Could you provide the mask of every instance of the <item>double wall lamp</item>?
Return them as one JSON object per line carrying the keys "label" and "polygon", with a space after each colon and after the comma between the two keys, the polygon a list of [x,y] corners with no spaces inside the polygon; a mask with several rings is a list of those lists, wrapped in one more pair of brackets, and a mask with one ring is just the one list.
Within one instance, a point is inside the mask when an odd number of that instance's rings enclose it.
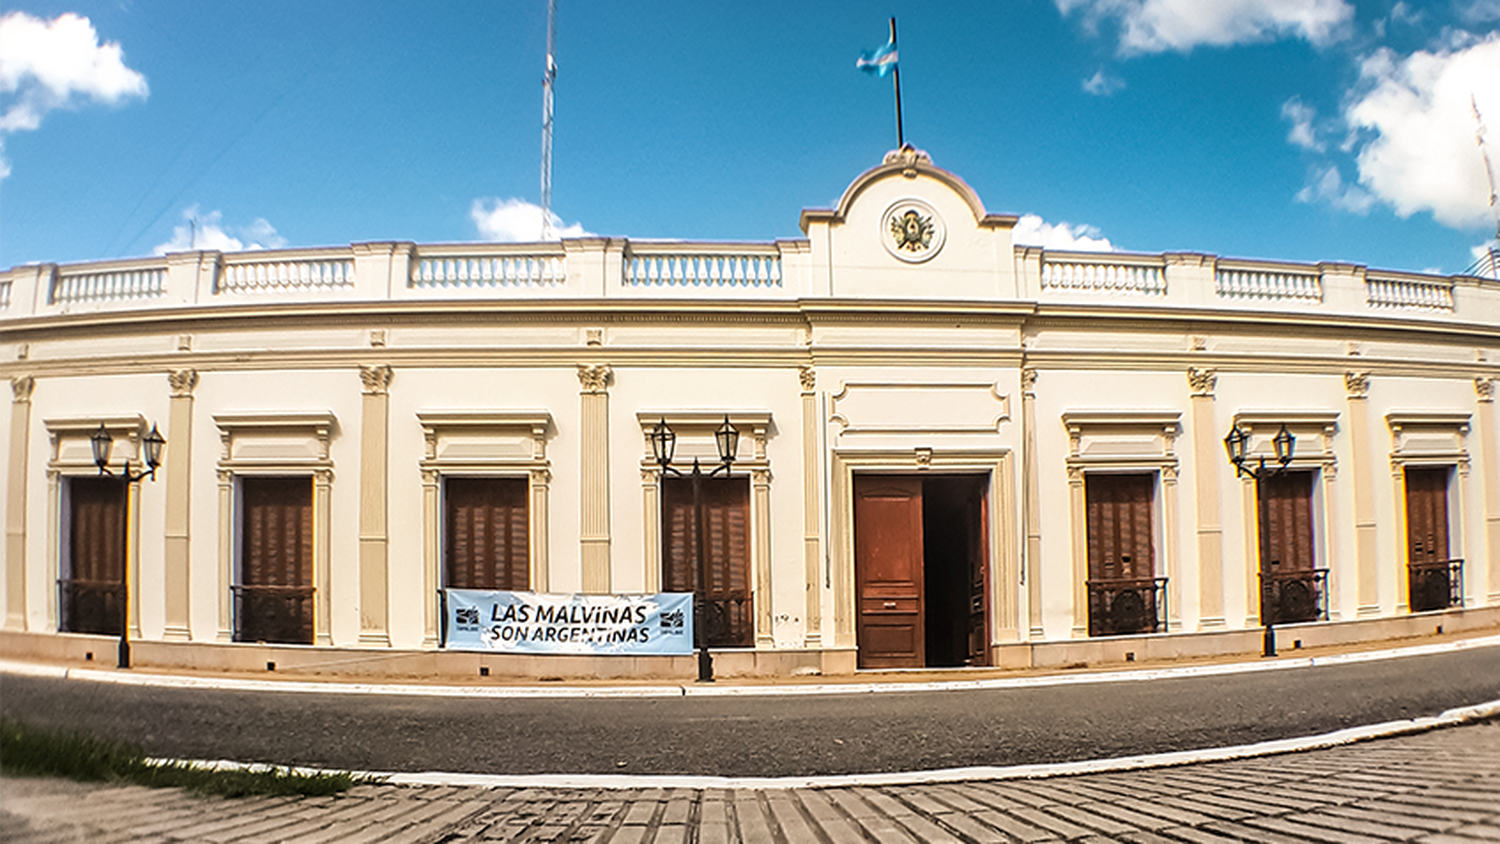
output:
{"label": "double wall lamp", "polygon": [[726,413],[723,424],[715,431],[715,441],[720,463],[708,472],[703,471],[698,458],[694,458],[690,472],[683,472],[672,466],[677,436],[662,417],[650,435],[653,458],[664,474],[688,478],[691,482],[692,498],[695,516],[697,587],[694,591],[694,634],[698,658],[698,682],[713,682],[712,656],[709,652],[707,623],[708,601],[708,578],[704,511],[702,503],[702,479],[723,473],[727,478],[738,451],[739,432],[730,422]]}
{"label": "double wall lamp", "polygon": [[1279,431],[1272,439],[1276,464],[1268,465],[1266,455],[1260,454],[1253,458],[1246,452],[1251,435],[1236,423],[1223,440],[1230,460],[1235,467],[1237,477],[1250,477],[1255,480],[1258,518],[1258,545],[1260,554],[1261,614],[1264,626],[1263,641],[1263,657],[1277,656],[1273,612],[1267,600],[1273,586],[1271,575],[1279,562],[1269,560],[1270,551],[1269,518],[1266,496],[1261,486],[1262,481],[1283,473],[1293,459],[1295,448],[1295,438],[1283,422]]}
{"label": "double wall lamp", "polygon": [[[132,472],[130,459],[126,460],[122,469],[118,474],[110,470],[108,466],[113,446],[113,438],[102,422],[90,439],[93,459],[100,476],[113,476],[121,478],[126,485],[128,510],[128,485],[149,477],[153,482],[160,463],[165,440],[160,434],[155,424],[142,442],[144,466],[139,472]],[[118,668],[129,668],[131,664],[129,638],[129,592],[128,579],[129,535],[128,522],[122,514],[122,522],[125,526],[121,533],[122,538],[120,584],[120,626],[118,652]]]}

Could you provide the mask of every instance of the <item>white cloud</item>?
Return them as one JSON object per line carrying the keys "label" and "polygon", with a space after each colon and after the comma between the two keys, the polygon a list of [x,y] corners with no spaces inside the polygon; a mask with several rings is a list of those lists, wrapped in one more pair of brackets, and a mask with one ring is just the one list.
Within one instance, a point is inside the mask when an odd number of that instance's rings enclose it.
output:
{"label": "white cloud", "polygon": [[1301,38],[1319,46],[1344,38],[1354,17],[1354,7],[1343,0],[1053,0],[1064,16],[1081,9],[1087,26],[1094,30],[1102,19],[1117,19],[1120,24],[1120,52],[1124,55],[1170,51],[1187,52],[1199,45],[1220,46],[1265,41],[1283,37]]}
{"label": "white cloud", "polygon": [[[0,145],[4,134],[37,129],[46,113],[58,108],[75,108],[84,100],[115,106],[133,97],[146,98],[148,89],[144,75],[124,65],[121,46],[116,42],[101,43],[89,19],[67,12],[48,22],[19,11],[0,16],[0,92],[8,103],[0,117]],[[9,174],[10,166],[0,159],[0,179]]]}
{"label": "white cloud", "polygon": [[1458,16],[1469,24],[1477,24],[1500,20],[1500,0],[1470,0],[1472,1],[1458,6]]}
{"label": "white cloud", "polygon": [[1325,202],[1336,208],[1360,214],[1366,213],[1376,203],[1376,198],[1357,184],[1346,184],[1337,168],[1330,166],[1319,170],[1311,183],[1298,192],[1296,200],[1307,203]]}
{"label": "white cloud", "polygon": [[[1500,33],[1491,33],[1485,40],[1435,52],[1418,51],[1404,58],[1385,48],[1362,61],[1360,89],[1350,99],[1343,116],[1351,129],[1359,133],[1355,146],[1360,185],[1403,217],[1429,210],[1438,222],[1459,229],[1490,223],[1484,164],[1475,143],[1476,128],[1470,97],[1489,123],[1500,120]],[[1493,138],[1487,139],[1491,161],[1500,164],[1500,155]]]}
{"label": "white cloud", "polygon": [[[508,242],[537,242],[542,240],[542,207],[517,198],[503,199],[475,199],[471,205],[470,216],[482,238],[489,241]],[[551,218],[553,239],[591,236],[580,223],[564,226],[560,217],[553,212]]]}
{"label": "white cloud", "polygon": [[[258,218],[247,226],[226,228],[222,225],[222,212],[217,210],[201,216],[198,205],[183,210],[184,225],[174,226],[172,239],[155,247],[152,254],[162,255],[172,252],[200,250],[212,250],[231,252],[281,248],[287,245],[287,240],[278,234],[273,226],[264,218]],[[239,235],[248,238],[248,242],[230,233],[231,229]]]}
{"label": "white cloud", "polygon": [[1108,75],[1101,69],[1088,79],[1083,82],[1082,87],[1088,93],[1100,96],[1109,96],[1126,88],[1126,83],[1121,79]]}
{"label": "white cloud", "polygon": [[1290,121],[1292,126],[1287,138],[1288,142],[1308,150],[1323,151],[1325,147],[1317,138],[1313,125],[1316,115],[1316,110],[1306,105],[1298,97],[1294,97],[1283,104],[1281,112],[1282,117]]}
{"label": "white cloud", "polygon": [[1017,245],[1038,246],[1048,249],[1071,251],[1104,252],[1114,251],[1114,247],[1108,239],[1100,237],[1101,231],[1092,225],[1071,225],[1066,222],[1047,224],[1039,215],[1027,214],[1020,218],[1013,231],[1013,240]]}

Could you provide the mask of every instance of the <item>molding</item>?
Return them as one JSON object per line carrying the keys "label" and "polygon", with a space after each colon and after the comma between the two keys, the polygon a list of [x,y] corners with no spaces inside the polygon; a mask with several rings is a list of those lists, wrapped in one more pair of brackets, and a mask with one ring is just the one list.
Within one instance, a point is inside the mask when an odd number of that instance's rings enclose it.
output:
{"label": "molding", "polygon": [[1213,398],[1216,385],[1217,375],[1215,369],[1190,367],[1186,373],[1192,397],[1200,397]]}
{"label": "molding", "polygon": [[29,403],[35,387],[35,377],[28,375],[10,378],[13,391],[13,403]]}
{"label": "molding", "polygon": [[1345,388],[1349,399],[1368,399],[1370,371],[1346,371],[1344,375]]}
{"label": "molding", "polygon": [[1408,427],[1432,427],[1454,429],[1466,433],[1470,427],[1471,413],[1459,411],[1452,412],[1410,410],[1393,410],[1385,415],[1386,423],[1393,431]]}
{"label": "molding", "polygon": [[812,393],[816,388],[816,384],[817,380],[814,366],[805,364],[798,367],[798,371],[801,388],[804,393]]}
{"label": "molding", "polygon": [[1495,385],[1496,379],[1489,377],[1475,377],[1474,383],[1478,401],[1485,403],[1493,403],[1495,396]]}
{"label": "molding", "polygon": [[[930,381],[926,382],[888,381],[844,381],[837,392],[831,395],[829,420],[840,425],[840,435],[871,434],[991,434],[999,432],[1003,423],[1011,421],[1011,404],[1010,395],[1001,391],[1001,381]],[[939,424],[922,420],[892,423],[857,424],[850,419],[847,409],[839,406],[851,402],[851,393],[876,393],[882,391],[896,393],[911,391],[911,402],[920,401],[923,393],[960,390],[985,392],[998,406],[984,414],[990,417],[984,424],[967,423]],[[881,403],[884,416],[889,417],[891,407],[910,407],[909,402]]]}
{"label": "molding", "polygon": [[1081,426],[1126,426],[1175,428],[1180,425],[1181,411],[1173,410],[1081,410],[1064,412],[1061,416],[1063,423],[1070,428]]}

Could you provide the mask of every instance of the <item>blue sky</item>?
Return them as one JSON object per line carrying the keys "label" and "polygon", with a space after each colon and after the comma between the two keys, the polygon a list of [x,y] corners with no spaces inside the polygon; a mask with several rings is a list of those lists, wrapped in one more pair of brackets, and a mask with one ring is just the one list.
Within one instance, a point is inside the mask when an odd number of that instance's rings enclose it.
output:
{"label": "blue sky", "polygon": [[[1385,269],[1463,271],[1495,233],[1469,96],[1490,125],[1490,158],[1500,166],[1500,0],[1014,0],[907,3],[728,3],[559,0],[553,202],[563,232],[695,240],[764,240],[797,236],[800,209],[831,206],[851,180],[896,145],[891,83],[856,71],[856,56],[885,42],[889,15],[898,15],[906,139],[967,180],[992,212],[1025,214],[1022,237],[1047,244],[1307,261],[1345,260]],[[0,267],[146,255],[187,246],[192,217],[199,247],[314,246],[386,239],[439,242],[536,237],[546,0],[471,2],[54,2],[23,0],[6,5],[0,35]]]}

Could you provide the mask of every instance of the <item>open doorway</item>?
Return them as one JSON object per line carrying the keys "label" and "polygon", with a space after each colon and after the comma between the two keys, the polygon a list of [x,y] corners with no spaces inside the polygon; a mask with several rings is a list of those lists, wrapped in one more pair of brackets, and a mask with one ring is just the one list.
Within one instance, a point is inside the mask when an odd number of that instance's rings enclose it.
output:
{"label": "open doorway", "polygon": [[857,585],[859,664],[861,668],[938,667],[988,664],[988,594],[987,475],[855,475],[855,564]]}

